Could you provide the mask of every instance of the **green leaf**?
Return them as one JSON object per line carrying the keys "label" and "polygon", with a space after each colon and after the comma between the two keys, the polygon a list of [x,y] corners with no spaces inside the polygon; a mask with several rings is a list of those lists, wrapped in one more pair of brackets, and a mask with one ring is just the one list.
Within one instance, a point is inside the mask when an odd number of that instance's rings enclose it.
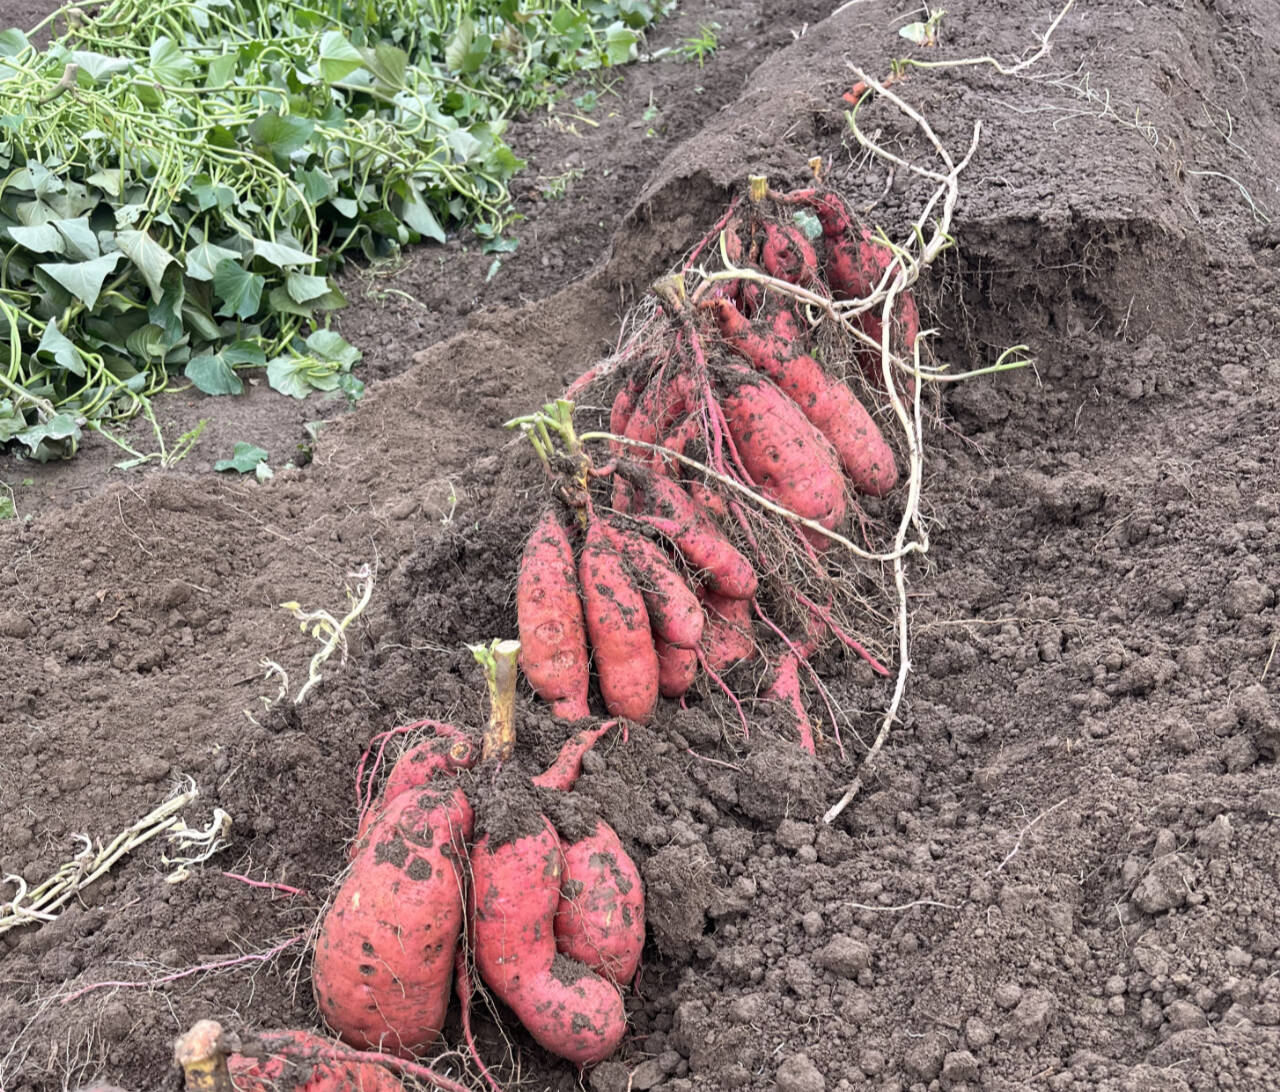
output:
{"label": "green leaf", "polygon": [[307,374],[309,363],[305,358],[297,359],[283,355],[267,362],[267,374],[269,385],[278,392],[300,400],[305,399],[312,389],[312,384]]}
{"label": "green leaf", "polygon": [[462,73],[475,38],[475,27],[471,17],[463,15],[459,20],[454,34],[445,50],[445,64],[454,73]]}
{"label": "green leaf", "polygon": [[17,433],[13,438],[29,448],[32,456],[42,463],[52,458],[64,456],[74,452],[81,435],[81,430],[75,418],[69,414],[59,413],[45,421]]}
{"label": "green leaf", "polygon": [[342,81],[355,70],[362,67],[364,62],[360,53],[340,31],[331,30],[321,35],[319,51],[319,70],[322,78],[329,83]]}
{"label": "green leaf", "polygon": [[317,276],[290,271],[286,279],[286,287],[288,294],[293,301],[300,304],[304,304],[317,299],[329,292],[329,280],[323,276]]}
{"label": "green leaf", "polygon": [[266,362],[265,354],[255,343],[248,341],[236,341],[215,354],[203,354],[192,358],[185,367],[185,374],[201,392],[211,395],[236,395],[242,393],[243,385],[233,369],[238,365],[263,366]]}
{"label": "green leaf", "polygon": [[11,225],[6,229],[11,238],[26,249],[34,252],[64,254],[66,241],[51,221],[29,226]]}
{"label": "green leaf", "polygon": [[379,42],[374,49],[365,48],[360,51],[366,66],[380,83],[393,90],[400,90],[404,88],[408,63],[408,59],[404,51],[386,42]]}
{"label": "green leaf", "polygon": [[606,56],[610,65],[619,65],[626,64],[633,57],[639,37],[636,32],[619,22],[610,25],[606,30],[605,39]]}
{"label": "green leaf", "polygon": [[410,187],[410,197],[404,200],[402,214],[405,223],[420,235],[443,244],[446,240],[446,234],[434,214],[418,192]]}
{"label": "green leaf", "polygon": [[113,272],[122,254],[117,251],[92,260],[73,263],[44,263],[37,266],[91,310],[95,309],[105,279]]}
{"label": "green leaf", "polygon": [[793,219],[804,235],[811,241],[815,241],[822,236],[822,226],[816,215],[806,209],[800,209],[793,212]]}
{"label": "green leaf", "polygon": [[74,256],[83,259],[93,259],[100,256],[100,249],[97,236],[90,225],[88,215],[72,219],[65,219],[52,222],[52,226],[56,228],[65,240],[68,247]]}
{"label": "green leaf", "polygon": [[12,58],[17,56],[30,47],[30,43],[25,33],[16,28],[10,28],[0,33],[0,56]]}
{"label": "green leaf", "polygon": [[213,280],[217,265],[223,260],[230,260],[238,262],[241,256],[238,252],[215,244],[204,242],[190,249],[186,255],[186,274],[193,279],[200,281],[209,281]]}
{"label": "green leaf", "polygon": [[162,361],[173,346],[170,342],[170,336],[174,331],[167,331],[156,323],[147,323],[129,335],[126,341],[126,346],[135,359],[147,364],[153,361]]}
{"label": "green leaf", "polygon": [[301,264],[312,265],[317,261],[315,256],[299,249],[282,244],[261,239],[255,237],[252,241],[253,253],[257,256],[280,268]]}
{"label": "green leaf", "polygon": [[185,376],[203,393],[214,396],[227,395],[237,395],[243,392],[243,384],[222,354],[202,354],[191,359],[187,364],[184,371]]}
{"label": "green leaf", "polygon": [[293,115],[282,116],[275,109],[265,113],[248,126],[249,135],[255,144],[264,148],[273,155],[286,159],[308,143],[316,126],[313,120]]}
{"label": "green leaf", "polygon": [[87,183],[96,187],[112,197],[119,198],[122,194],[124,183],[124,171],[120,169],[102,169],[85,178]]}
{"label": "green leaf", "polygon": [[216,89],[224,87],[229,83],[236,72],[239,59],[235,52],[222,54],[211,59],[208,64],[205,85],[209,89]]}
{"label": "green leaf", "polygon": [[236,192],[228,186],[213,183],[208,175],[200,175],[190,180],[187,187],[196,199],[199,210],[205,211],[215,207],[224,211],[232,208],[236,199]]}
{"label": "green leaf", "polygon": [[213,285],[215,293],[224,305],[217,311],[218,315],[235,317],[246,321],[258,311],[265,282],[265,277],[251,273],[234,260],[225,258],[218,262],[214,272]]}
{"label": "green leaf", "polygon": [[157,242],[146,232],[133,229],[125,229],[117,232],[116,240],[120,248],[142,274],[150,289],[153,299],[160,300],[163,294],[162,278],[166,268],[176,260],[171,253]]}
{"label": "green leaf", "polygon": [[196,65],[169,37],[161,36],[152,42],[149,49],[151,71],[162,84],[180,86],[194,79],[198,70]]}
{"label": "green leaf", "polygon": [[46,326],[37,348],[37,352],[48,352],[58,365],[75,375],[82,378],[86,375],[85,365],[71,341],[60,331],[55,322],[50,321]]}
{"label": "green leaf", "polygon": [[306,346],[316,357],[341,364],[345,368],[349,368],[362,358],[362,353],[343,339],[336,331],[323,329],[314,331],[306,340]]}
{"label": "green leaf", "polygon": [[72,51],[67,60],[77,65],[80,73],[88,75],[92,84],[116,74],[130,70],[134,65],[133,61],[125,57],[113,57],[90,51]]}
{"label": "green leaf", "polygon": [[259,463],[265,462],[268,458],[268,452],[264,449],[255,445],[241,441],[234,444],[232,458],[219,460],[214,464],[214,470],[219,472],[233,470],[243,474],[255,471]]}

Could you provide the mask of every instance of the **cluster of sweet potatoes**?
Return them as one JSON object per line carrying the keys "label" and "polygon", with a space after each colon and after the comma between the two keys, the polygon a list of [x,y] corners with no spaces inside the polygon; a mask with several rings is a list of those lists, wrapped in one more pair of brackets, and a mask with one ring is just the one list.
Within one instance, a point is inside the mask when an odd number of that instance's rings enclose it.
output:
{"label": "cluster of sweet potatoes", "polygon": [[588,728],[569,739],[554,766],[523,787],[508,787],[503,798],[529,800],[528,806],[504,805],[503,830],[481,832],[461,775],[473,766],[476,748],[459,730],[438,724],[436,735],[406,752],[393,768],[379,798],[364,816],[349,870],[321,924],[313,960],[313,988],[325,1024],[352,1046],[413,1058],[427,1053],[439,1039],[455,983],[468,1036],[472,968],[544,1048],[582,1067],[598,1062],[615,1052],[627,1028],[620,988],[636,974],[644,939],[644,902],[639,872],[612,829],[600,820],[586,836],[564,841],[537,806],[537,791],[568,791],[579,773],[582,754],[602,736],[605,727]]}
{"label": "cluster of sweet potatoes", "polygon": [[[743,211],[731,209],[714,233],[727,265],[688,294],[683,276],[658,282],[658,313],[617,366],[590,371],[567,392],[574,398],[613,386],[608,431],[615,439],[606,458],[581,456],[526,544],[516,585],[523,671],[556,715],[571,720],[587,716],[591,663],[608,713],[644,723],[660,697],[683,698],[702,673],[726,689],[721,675],[737,663],[765,657],[765,696],[785,702],[796,718],[802,745],[813,751],[816,739],[802,700],[800,670],[826,638],[833,636],[884,671],[840,621],[841,586],[826,560],[834,538],[862,521],[859,498],[888,496],[899,482],[897,459],[877,421],[888,407],[881,354],[869,347],[885,335],[881,310],[868,307],[850,320],[864,337],[844,337],[847,360],[830,360],[835,309],[821,304],[870,297],[888,276],[894,257],[832,192],[814,189],[782,194],[762,189]],[[906,291],[891,298],[889,341],[892,352],[909,357],[920,327],[915,303]],[[745,490],[774,505],[766,514],[744,501]]]}

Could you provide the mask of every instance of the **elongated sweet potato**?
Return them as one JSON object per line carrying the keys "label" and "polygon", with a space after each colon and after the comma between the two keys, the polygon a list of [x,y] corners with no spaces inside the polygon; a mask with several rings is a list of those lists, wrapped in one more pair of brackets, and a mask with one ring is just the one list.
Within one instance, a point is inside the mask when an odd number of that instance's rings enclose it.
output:
{"label": "elongated sweet potato", "polygon": [[583,1067],[600,1062],[615,1052],[627,1029],[621,996],[614,986],[582,964],[557,955],[554,922],[560,899],[562,852],[558,837],[548,823],[539,833],[494,846],[485,834],[471,850],[472,880],[470,899],[475,965],[484,982],[513,1011],[533,1037],[546,1049]]}
{"label": "elongated sweet potato", "polygon": [[695,504],[689,495],[679,484],[630,464],[619,463],[620,474],[631,476],[631,485],[642,494],[644,518],[675,545],[692,568],[702,571],[701,579],[706,586],[723,595],[746,599],[755,595],[757,580],[753,568],[716,525],[709,514]]}
{"label": "elongated sweet potato", "polygon": [[365,1062],[338,1060],[326,1056],[331,1044],[315,1034],[299,1030],[271,1030],[255,1034],[252,1043],[255,1054],[232,1054],[227,1057],[228,1070],[237,1092],[403,1092],[403,1084],[372,1056]]}
{"label": "elongated sweet potato", "polygon": [[757,370],[773,380],[835,448],[842,467],[856,491],[883,497],[897,484],[898,476],[894,454],[870,414],[846,384],[829,376],[812,356],[794,350],[793,345],[776,333],[758,333],[749,321],[727,301],[714,301],[708,304],[727,343]]}
{"label": "elongated sweet potato", "polygon": [[764,224],[765,239],[761,252],[761,263],[766,272],[777,278],[801,286],[807,286],[818,282],[818,260],[814,247],[796,225],[769,221]]}
{"label": "elongated sweet potato", "polygon": [[567,792],[571,789],[581,772],[582,758],[616,722],[607,722],[597,727],[581,730],[564,743],[554,762],[541,774],[535,776],[530,780],[535,786],[546,789]]}
{"label": "elongated sweet potato", "polygon": [[625,983],[635,975],[645,938],[644,897],[638,869],[623,847],[614,829],[599,820],[593,833],[585,839],[563,846],[564,862],[560,897],[554,923],[558,951],[616,983]]}
{"label": "elongated sweet potato", "polygon": [[463,922],[464,842],[471,834],[472,809],[460,789],[424,788],[401,793],[388,802],[359,845],[351,869],[323,919],[313,959],[313,990],[324,1021],[348,1043],[410,1057],[424,1052],[439,1035],[449,1002],[454,952]]}
{"label": "elongated sweet potato", "polygon": [[[842,522],[847,512],[844,483],[837,454],[830,444],[805,416],[801,409],[768,379],[736,367],[724,386],[721,403],[743,465],[761,491],[792,511],[832,530]],[[801,527],[801,532],[817,547],[829,543],[820,533]]]}
{"label": "elongated sweet potato", "polygon": [[658,663],[650,629],[650,622],[643,598],[627,570],[619,553],[609,540],[603,522],[597,518],[590,522],[579,558],[579,575],[588,633],[601,690],[608,712],[643,724],[651,717],[658,698]]}
{"label": "elongated sweet potato", "polygon": [[699,594],[707,611],[707,622],[700,648],[709,667],[717,673],[740,661],[754,659],[758,652],[753,635],[751,605],[749,600],[731,599],[706,590]]}
{"label": "elongated sweet potato", "polygon": [[516,593],[521,666],[537,694],[550,704],[554,715],[570,721],[588,716],[589,667],[584,620],[570,541],[554,507],[546,509],[525,546],[520,564]]}
{"label": "elongated sweet potato", "polygon": [[702,632],[703,614],[695,594],[664,551],[651,541],[635,531],[606,522],[604,526],[607,536],[634,574],[645,604],[653,633],[667,643],[685,648],[695,648]]}
{"label": "elongated sweet potato", "polygon": [[671,645],[656,636],[655,645],[659,660],[659,688],[662,696],[671,699],[680,698],[689,690],[696,678],[698,665],[696,650]]}

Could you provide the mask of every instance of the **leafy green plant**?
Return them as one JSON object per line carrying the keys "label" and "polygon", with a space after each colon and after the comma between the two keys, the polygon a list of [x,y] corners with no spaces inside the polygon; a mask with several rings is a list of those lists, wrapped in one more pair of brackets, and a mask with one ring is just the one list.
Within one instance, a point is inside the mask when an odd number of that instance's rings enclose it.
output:
{"label": "leafy green plant", "polygon": [[235,471],[241,474],[254,473],[260,481],[273,476],[267,463],[268,451],[258,446],[239,440],[234,446],[232,457],[214,462],[214,470],[218,472],[227,471]]}
{"label": "leafy green plant", "polygon": [[701,69],[706,60],[718,47],[719,24],[713,23],[700,25],[698,33],[683,40],[671,50],[679,59],[690,62],[696,62]]}
{"label": "leafy green plant", "polygon": [[419,240],[445,241],[448,231],[470,226],[482,240],[498,240],[511,215],[506,183],[522,165],[502,138],[509,113],[546,100],[552,83],[576,72],[621,63],[633,57],[642,29],[669,6],[669,0],[383,0],[193,0],[187,3],[109,0],[94,11],[73,3],[42,23],[62,28],[41,51],[18,29],[0,33],[0,335],[7,332],[8,366],[0,359],[0,444],[15,443],[39,460],[73,454],[87,428],[128,418],[181,378],[211,396],[240,393],[245,370],[264,369],[272,387],[299,399],[316,388],[355,400],[363,389],[350,371],[360,355],[326,324],[346,301],[331,277],[351,253],[374,261]]}

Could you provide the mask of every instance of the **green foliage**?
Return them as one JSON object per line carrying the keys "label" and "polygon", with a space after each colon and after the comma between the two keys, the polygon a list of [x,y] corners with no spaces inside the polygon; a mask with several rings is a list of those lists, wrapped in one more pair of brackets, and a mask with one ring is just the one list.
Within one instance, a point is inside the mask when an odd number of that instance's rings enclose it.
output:
{"label": "green foliage", "polygon": [[268,458],[268,452],[260,447],[243,441],[235,442],[232,457],[214,462],[214,470],[219,472],[233,470],[242,474],[255,472],[260,464],[265,463]]}
{"label": "green foliage", "polygon": [[0,34],[0,333],[7,336],[7,368],[0,354],[0,444],[16,443],[37,460],[73,454],[83,427],[129,418],[180,375],[207,395],[239,394],[242,370],[265,367],[271,387],[298,399],[317,389],[356,399],[363,388],[350,372],[360,354],[327,327],[328,316],[347,302],[331,278],[350,253],[381,260],[407,245],[469,226],[497,252],[510,212],[507,183],[522,165],[502,138],[510,113],[546,100],[555,81],[633,58],[642,29],[672,4],[668,0],[109,0],[92,11],[74,3],[45,22],[65,29],[40,51],[17,29]]}

